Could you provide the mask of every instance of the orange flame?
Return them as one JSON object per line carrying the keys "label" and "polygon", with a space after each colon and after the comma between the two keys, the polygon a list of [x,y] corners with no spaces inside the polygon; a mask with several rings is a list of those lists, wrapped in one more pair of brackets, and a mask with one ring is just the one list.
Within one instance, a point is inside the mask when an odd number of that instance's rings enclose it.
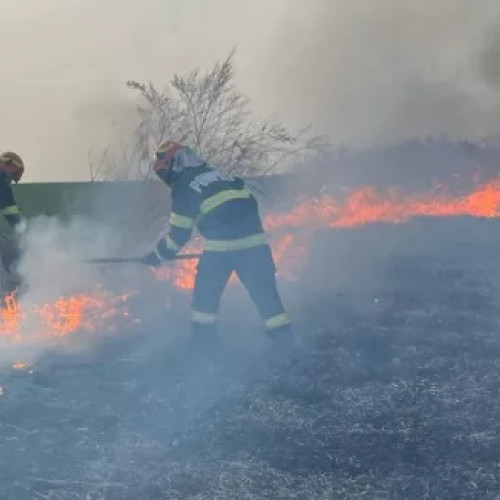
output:
{"label": "orange flame", "polygon": [[174,287],[181,290],[192,290],[194,287],[196,268],[197,263],[196,260],[183,260],[177,262],[173,265],[167,263],[161,267],[153,270],[153,272],[158,280],[171,282]]}
{"label": "orange flame", "polygon": [[[197,259],[187,260],[179,260],[172,263],[168,262],[158,269],[153,269],[156,279],[163,281],[170,281],[174,287],[181,290],[192,290],[194,286],[197,262]],[[200,237],[192,239],[185,252],[194,254],[202,252],[203,248],[203,243]]]}
{"label": "orange flame", "polygon": [[[285,213],[271,212],[264,217],[264,226],[274,235],[271,244],[280,275],[288,279],[294,278],[301,262],[305,260],[314,231],[321,228],[350,227],[375,222],[401,223],[417,216],[452,216],[465,215],[491,218],[500,216],[500,178],[492,180],[461,196],[454,196],[435,190],[419,196],[406,196],[397,189],[392,188],[383,193],[370,185],[350,192],[342,202],[325,195],[310,199],[299,199],[292,209]],[[113,329],[120,318],[134,321],[127,307],[128,295],[112,296],[100,290],[91,293],[62,297],[52,302],[40,305],[18,303],[14,295],[7,296],[0,311],[0,336],[13,341],[22,341],[39,338],[59,339],[78,331],[96,332]],[[197,260],[179,260],[154,271],[156,279],[169,281],[176,290],[191,290],[194,286]],[[186,251],[197,253],[202,249],[202,242],[197,238]],[[233,275],[230,282],[236,281]]]}
{"label": "orange flame", "polygon": [[3,306],[0,310],[0,337],[9,337],[14,340],[20,340],[19,328],[23,315],[22,309],[16,299],[14,294],[10,294],[5,297]]}
{"label": "orange flame", "polygon": [[23,304],[17,301],[13,294],[6,297],[4,306],[0,311],[0,337],[7,338],[12,341],[30,341],[42,338],[58,338],[66,336],[79,330],[90,332],[96,332],[115,329],[117,318],[129,319],[130,312],[126,305],[129,295],[111,296],[100,290],[90,295],[81,294],[67,297],[60,297],[56,301],[38,306],[34,304]]}
{"label": "orange flame", "polygon": [[[344,201],[340,202],[329,196],[325,195],[315,198],[299,199],[291,210],[286,213],[272,212],[264,216],[264,227],[276,235],[271,242],[273,254],[277,262],[280,276],[293,279],[300,264],[304,259],[314,231],[321,228],[350,227],[376,222],[402,223],[416,216],[452,216],[465,215],[491,218],[500,216],[500,179],[494,179],[461,196],[453,196],[440,191],[436,188],[428,193],[416,196],[406,196],[396,188],[391,188],[384,192],[378,191],[374,186],[366,186],[355,190],[348,194]],[[196,261],[180,261],[169,265],[157,272],[157,278],[171,281],[174,287],[183,290],[191,290],[194,286]],[[199,252],[203,246],[198,241],[194,250]],[[289,231],[293,228],[300,228],[300,233]]]}
{"label": "orange flame", "polygon": [[271,229],[304,226],[313,228],[326,227],[349,227],[374,222],[389,222],[398,223],[406,221],[416,216],[451,216],[466,215],[491,218],[500,216],[500,179],[496,179],[485,184],[468,194],[457,197],[434,192],[419,196],[405,196],[396,188],[389,189],[386,193],[380,193],[375,187],[367,186],[354,191],[348,195],[344,203],[340,203],[328,196],[311,199],[303,199],[287,214],[271,214],[265,218],[266,228]]}

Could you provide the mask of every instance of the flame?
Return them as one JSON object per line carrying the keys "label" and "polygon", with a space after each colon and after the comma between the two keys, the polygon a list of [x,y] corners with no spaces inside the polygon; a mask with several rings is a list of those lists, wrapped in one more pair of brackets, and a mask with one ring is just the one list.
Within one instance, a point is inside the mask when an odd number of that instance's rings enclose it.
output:
{"label": "flame", "polygon": [[173,265],[169,263],[165,263],[161,268],[153,269],[156,279],[163,281],[170,281],[174,287],[181,290],[191,290],[194,288],[194,284],[197,264],[196,260],[180,260]]}
{"label": "flame", "polygon": [[[163,281],[170,281],[174,287],[181,290],[193,290],[195,281],[196,269],[198,261],[197,259],[188,259],[171,262],[167,262],[161,267],[157,269],[153,269],[156,279]],[[192,253],[194,254],[201,253],[203,249],[203,242],[201,238],[197,237],[192,240],[186,249],[186,253]]]}
{"label": "flame", "polygon": [[396,188],[392,188],[384,192],[379,192],[374,186],[367,186],[351,192],[343,203],[339,202],[327,195],[311,199],[301,199],[288,214],[269,214],[265,219],[265,226],[271,230],[286,227],[297,227],[302,226],[314,228],[329,227],[350,227],[373,222],[387,222],[400,223],[417,216],[452,216],[465,215],[492,218],[500,216],[500,179],[495,179],[460,197],[454,197],[445,193],[438,193],[434,190],[430,193],[418,196],[405,196]]}
{"label": "flame", "polygon": [[111,298],[101,292],[94,295],[86,295],[82,294],[68,297],[61,297],[54,302],[45,304],[35,309],[39,317],[42,321],[42,335],[51,335],[61,337],[72,333],[81,328],[89,332],[94,332],[105,329],[109,329],[114,327],[114,320],[118,315],[127,316],[127,309],[120,310],[120,305],[127,300],[127,295]]}
{"label": "flame", "polygon": [[67,336],[79,330],[90,332],[108,331],[114,329],[118,318],[129,319],[130,313],[127,304],[130,295],[111,296],[100,289],[91,294],[81,294],[65,297],[59,297],[57,300],[40,305],[32,304],[24,304],[18,301],[13,293],[4,299],[5,305],[0,311],[0,336],[11,341],[33,341],[41,338],[48,339],[55,339]]}
{"label": "flame", "polygon": [[309,230],[301,234],[285,233],[277,236],[275,240],[271,242],[271,247],[274,259],[277,264],[278,270],[278,276],[292,281],[297,279],[297,272],[302,268],[301,264],[305,262],[305,259],[313,236]]}
{"label": "flame", "polygon": [[[351,227],[374,222],[402,223],[416,216],[452,216],[465,215],[490,218],[500,217],[500,178],[491,180],[460,196],[454,196],[442,190],[435,189],[420,195],[407,196],[394,187],[383,192],[370,185],[349,192],[342,202],[324,194],[315,198],[299,198],[291,209],[285,212],[273,211],[264,216],[264,226],[273,236],[271,244],[280,276],[289,279],[295,278],[301,263],[305,262],[315,231],[322,228]],[[0,337],[13,342],[34,340],[39,338],[57,340],[79,331],[100,332],[115,329],[120,319],[136,322],[141,320],[132,317],[128,305],[129,294],[113,296],[100,288],[89,293],[67,296],[41,305],[19,302],[14,295],[7,296],[0,311]],[[154,272],[157,279],[169,281],[175,290],[186,291],[194,288],[197,259],[170,262]],[[194,240],[186,251],[199,254],[204,244],[199,238]],[[20,370],[26,365],[19,361],[12,366]],[[237,282],[235,276],[231,276],[230,283]]]}
{"label": "flame", "polygon": [[9,337],[14,340],[20,340],[19,328],[23,315],[22,309],[17,301],[14,293],[11,293],[4,298],[4,304],[0,312],[0,337]]}
{"label": "flame", "polygon": [[[296,278],[300,263],[304,261],[315,231],[324,228],[352,227],[375,222],[401,223],[417,216],[454,216],[465,215],[492,218],[500,216],[500,177],[483,184],[461,196],[454,196],[448,193],[439,185],[427,193],[411,196],[404,195],[398,188],[392,188],[382,191],[373,186],[365,186],[348,193],[344,201],[339,201],[327,195],[311,198],[299,198],[291,210],[284,213],[276,211],[268,213],[264,218],[264,226],[269,232],[274,233],[271,245],[280,276],[290,279]],[[175,288],[182,290],[193,290],[196,268],[196,261],[179,261],[168,264],[156,273],[157,278],[170,281]],[[202,243],[198,240],[192,251],[200,252],[202,248]],[[230,282],[236,281],[232,275]]]}

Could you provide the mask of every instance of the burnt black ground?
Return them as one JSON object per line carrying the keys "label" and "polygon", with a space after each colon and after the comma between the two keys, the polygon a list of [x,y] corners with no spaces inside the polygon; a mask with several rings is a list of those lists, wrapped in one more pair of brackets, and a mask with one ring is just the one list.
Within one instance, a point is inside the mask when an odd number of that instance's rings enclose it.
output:
{"label": "burnt black ground", "polygon": [[[276,360],[266,353],[267,345],[259,333],[256,318],[249,313],[246,298],[228,297],[220,357],[210,363],[187,354],[182,327],[175,336],[143,332],[110,342],[85,358],[48,356],[29,372],[1,374],[6,393],[0,399],[0,498],[97,499],[343,499],[500,499],[500,262],[500,222],[463,219],[420,220],[398,226],[378,225],[320,234],[310,264],[300,282],[290,286],[288,297],[302,346],[294,359]],[[239,327],[241,317],[248,320],[245,328]],[[181,319],[186,311],[176,311]]]}

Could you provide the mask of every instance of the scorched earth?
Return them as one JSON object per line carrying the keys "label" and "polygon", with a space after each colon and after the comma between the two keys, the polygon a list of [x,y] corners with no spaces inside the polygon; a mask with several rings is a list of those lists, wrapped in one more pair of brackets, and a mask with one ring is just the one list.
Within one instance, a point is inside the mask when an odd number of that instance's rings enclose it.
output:
{"label": "scorched earth", "polygon": [[[296,357],[278,360],[269,354],[256,317],[239,285],[234,284],[225,298],[220,351],[215,360],[196,359],[186,353],[186,323],[193,269],[188,261],[158,273],[157,277],[176,303],[150,322],[141,317],[132,295],[109,296],[105,290],[90,290],[88,296],[64,297],[53,303],[21,306],[13,299],[2,313],[1,334],[5,343],[34,341],[20,335],[25,318],[38,317],[34,338],[53,336],[55,346],[73,336],[93,334],[97,340],[89,352],[47,352],[32,364],[15,358],[2,373],[0,403],[0,498],[100,499],[368,498],[372,499],[401,498],[498,498],[500,491],[499,451],[500,387],[499,279],[500,275],[498,202],[500,198],[499,182],[494,180],[461,197],[430,194],[413,198],[366,188],[352,193],[341,204],[330,198],[302,201],[285,213],[270,213],[265,216],[280,270],[281,286],[302,344]],[[119,323],[119,335],[105,332]]]}

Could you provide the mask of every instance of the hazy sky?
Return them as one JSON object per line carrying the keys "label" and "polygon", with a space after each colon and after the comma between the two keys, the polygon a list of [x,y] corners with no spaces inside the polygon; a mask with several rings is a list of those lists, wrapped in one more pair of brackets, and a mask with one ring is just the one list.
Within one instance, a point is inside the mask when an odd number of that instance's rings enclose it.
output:
{"label": "hazy sky", "polygon": [[155,0],[0,0],[0,49],[2,68],[0,148],[17,150],[27,162],[26,181],[88,180],[88,149],[97,151],[111,141],[119,125],[126,127],[134,118],[135,95],[124,84],[129,78],[163,84],[176,72],[184,72],[198,66],[206,69],[237,46],[235,63],[239,86],[249,95],[258,114],[276,113],[292,127],[313,123],[318,131],[329,135],[335,143],[366,144],[375,141],[391,141],[415,135],[444,133],[454,136],[474,138],[499,134],[500,117],[500,4],[498,0]]}

